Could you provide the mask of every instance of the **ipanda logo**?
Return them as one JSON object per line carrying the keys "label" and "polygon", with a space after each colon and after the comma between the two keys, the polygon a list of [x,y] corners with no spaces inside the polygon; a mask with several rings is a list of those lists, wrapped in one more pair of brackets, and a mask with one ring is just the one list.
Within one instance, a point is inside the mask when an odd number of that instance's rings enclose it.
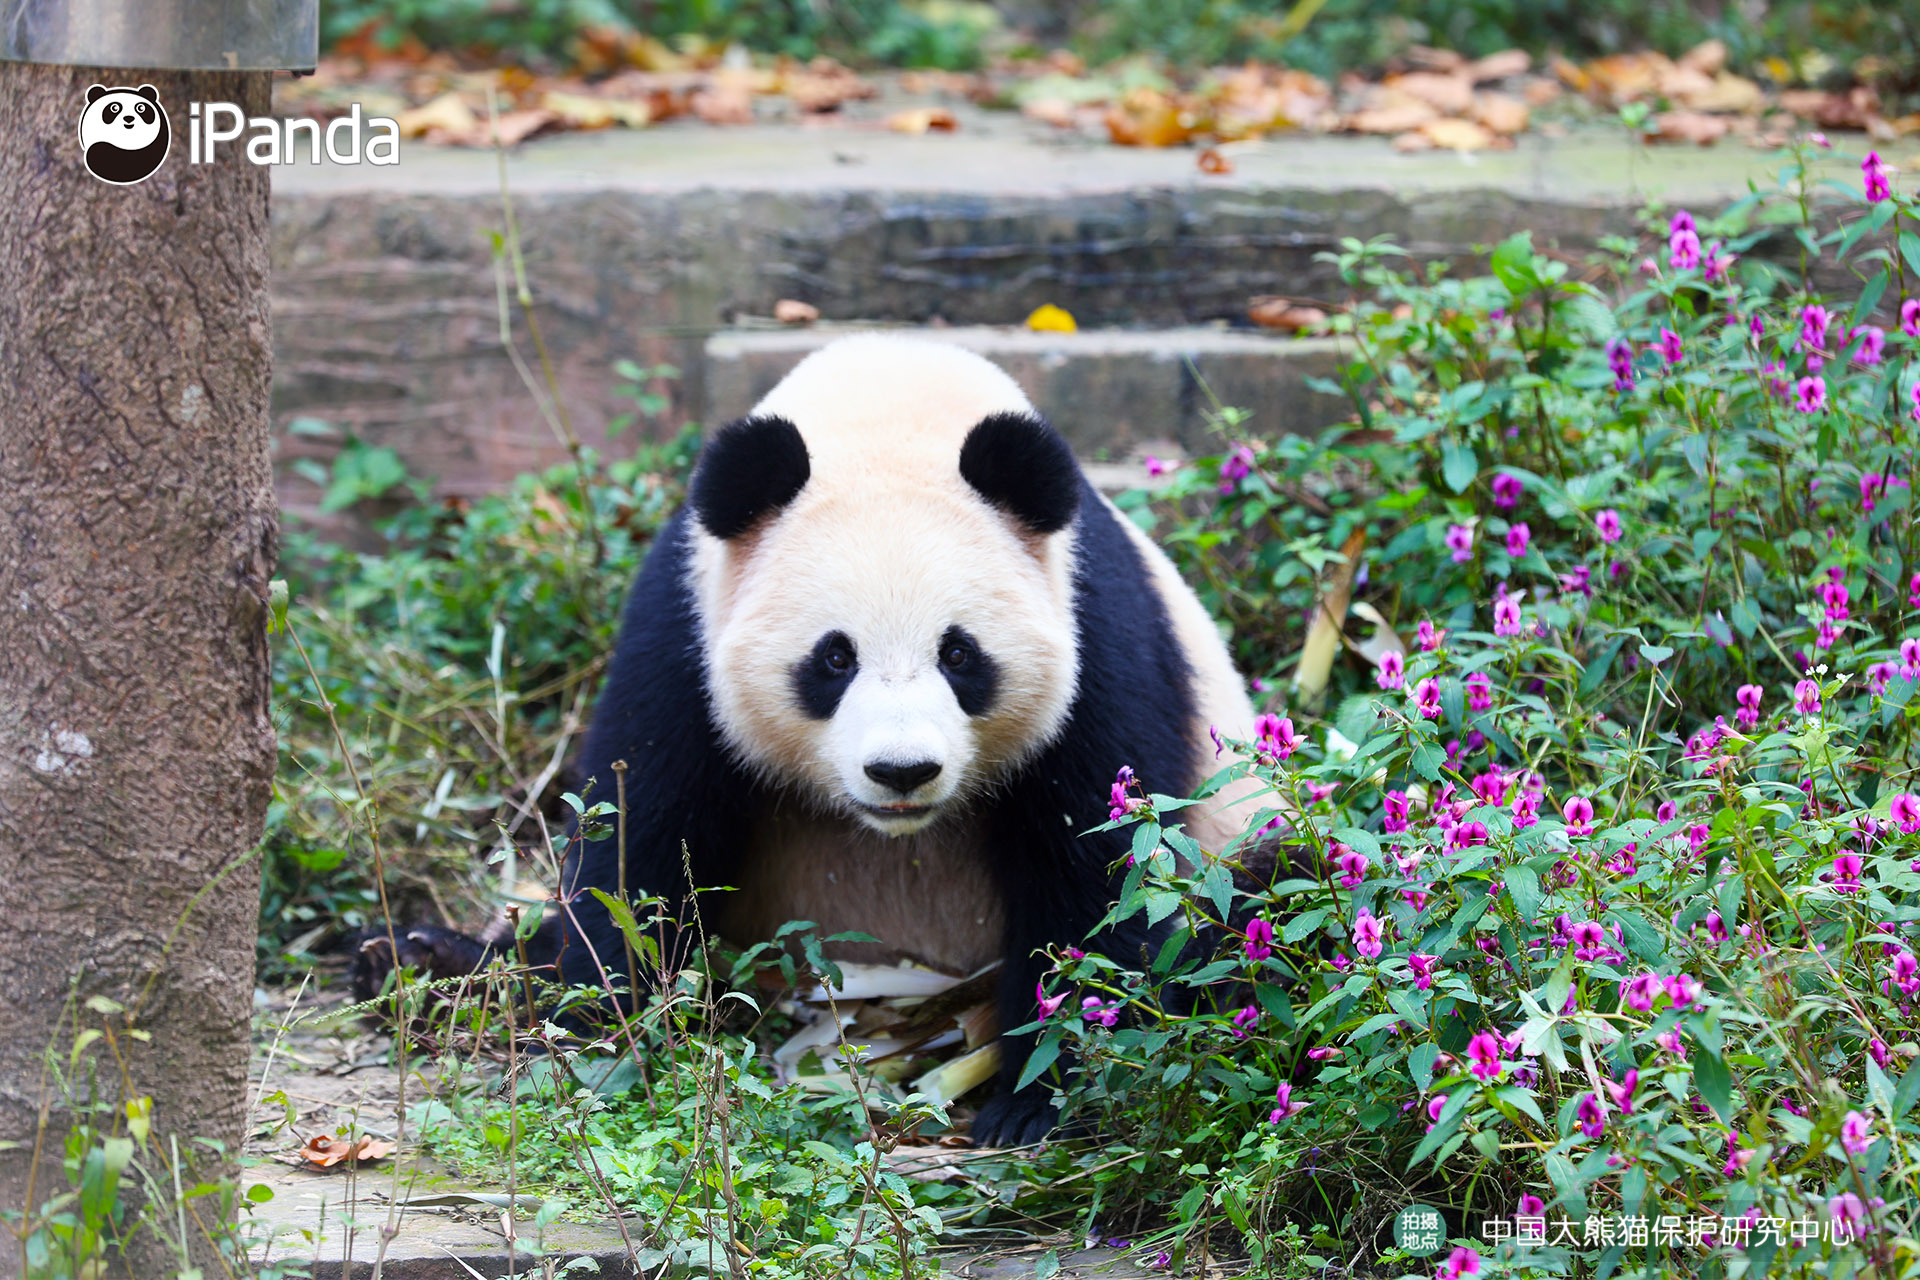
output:
{"label": "ipanda logo", "polygon": [[[212,163],[221,143],[232,143],[248,133],[244,154],[252,164],[296,164],[304,149],[308,163],[320,164],[322,152],[331,163],[389,165],[399,162],[399,130],[394,119],[362,116],[359,104],[352,104],[348,114],[323,125],[311,119],[248,117],[236,103],[189,103],[189,164]],[[91,85],[78,125],[85,166],[96,178],[117,185],[133,185],[154,174],[168,155],[171,142],[170,120],[152,85],[112,87]]]}

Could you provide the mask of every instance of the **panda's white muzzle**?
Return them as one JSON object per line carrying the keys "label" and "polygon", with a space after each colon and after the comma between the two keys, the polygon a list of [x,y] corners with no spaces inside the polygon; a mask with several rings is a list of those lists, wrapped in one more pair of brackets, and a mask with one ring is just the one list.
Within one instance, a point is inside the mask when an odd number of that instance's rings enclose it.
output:
{"label": "panda's white muzzle", "polygon": [[966,718],[946,680],[931,669],[893,677],[863,670],[851,683],[833,717],[830,733],[832,755],[845,792],[865,824],[886,835],[906,835],[928,826],[956,793],[972,762],[973,751]]}

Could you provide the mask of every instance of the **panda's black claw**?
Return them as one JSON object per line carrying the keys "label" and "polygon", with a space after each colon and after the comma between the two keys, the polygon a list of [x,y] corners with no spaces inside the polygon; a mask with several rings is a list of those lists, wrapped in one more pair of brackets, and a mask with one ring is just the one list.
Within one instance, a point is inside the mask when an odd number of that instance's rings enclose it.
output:
{"label": "panda's black claw", "polygon": [[1041,1141],[1054,1132],[1059,1124],[1059,1114],[1044,1092],[1029,1091],[999,1094],[983,1105],[972,1122],[971,1137],[976,1147],[1012,1147],[1030,1145]]}
{"label": "panda's black claw", "polygon": [[349,978],[356,1002],[364,1002],[379,996],[394,968],[409,967],[430,980],[463,975],[482,967],[490,953],[485,943],[456,931],[435,926],[417,925],[391,931],[379,925],[361,930],[347,939],[345,947],[350,957]]}

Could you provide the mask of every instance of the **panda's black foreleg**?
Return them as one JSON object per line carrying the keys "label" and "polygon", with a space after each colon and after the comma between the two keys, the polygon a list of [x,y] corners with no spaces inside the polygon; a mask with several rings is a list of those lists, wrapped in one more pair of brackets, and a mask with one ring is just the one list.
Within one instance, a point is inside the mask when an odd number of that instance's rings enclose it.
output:
{"label": "panda's black foreleg", "polygon": [[1037,989],[1050,964],[1042,949],[1054,940],[1031,909],[1009,903],[1006,945],[996,998],[1001,1054],[997,1093],[981,1107],[971,1125],[971,1137],[978,1146],[1018,1146],[1042,1140],[1057,1126],[1059,1117],[1046,1073],[1023,1089],[1015,1089],[1038,1042],[1037,1032],[1007,1033],[1034,1021],[1038,1014]]}

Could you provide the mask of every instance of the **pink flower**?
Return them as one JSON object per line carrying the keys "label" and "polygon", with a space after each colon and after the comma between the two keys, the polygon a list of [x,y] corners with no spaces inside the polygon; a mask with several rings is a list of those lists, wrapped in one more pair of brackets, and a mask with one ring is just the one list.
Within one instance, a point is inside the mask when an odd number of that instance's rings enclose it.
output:
{"label": "pink flower", "polygon": [[1127,794],[1134,783],[1135,775],[1130,766],[1121,766],[1110,791],[1110,820],[1117,821],[1144,807],[1146,802],[1141,798]]}
{"label": "pink flower", "polygon": [[1574,836],[1588,836],[1595,830],[1593,821],[1594,809],[1590,800],[1583,796],[1576,795],[1568,798],[1562,806],[1568,834]]}
{"label": "pink flower", "polygon": [[1255,456],[1251,448],[1243,443],[1234,447],[1219,465],[1219,489],[1222,495],[1232,495],[1241,481],[1251,474]]}
{"label": "pink flower", "polygon": [[1629,342],[1621,338],[1616,338],[1607,345],[1606,352],[1609,367],[1614,377],[1615,390],[1623,393],[1632,391],[1635,386],[1633,366],[1633,348]]}
{"label": "pink flower", "polygon": [[1889,809],[1889,817],[1903,834],[1912,834],[1920,830],[1920,798],[1910,793],[1898,793],[1891,798]]}
{"label": "pink flower", "polygon": [[1711,911],[1703,918],[1710,938],[1717,942],[1723,942],[1729,940],[1730,935],[1727,929],[1722,916],[1718,911]]}
{"label": "pink flower", "polygon": [[1236,1039],[1245,1039],[1248,1030],[1260,1020],[1260,1011],[1253,1006],[1245,1006],[1232,1016],[1230,1030]]}
{"label": "pink flower", "polygon": [[1439,1266],[1436,1272],[1436,1280],[1465,1280],[1469,1277],[1478,1276],[1481,1271],[1481,1258],[1475,1249],[1463,1246],[1457,1246],[1452,1251],[1447,1261]]}
{"label": "pink flower", "polygon": [[1826,308],[1818,304],[1810,304],[1801,311],[1801,327],[1799,345],[1802,350],[1817,353],[1825,347],[1832,316]]}
{"label": "pink flower", "polygon": [[1145,468],[1150,478],[1159,478],[1168,473],[1171,468],[1169,464],[1150,454],[1145,456],[1144,461]]}
{"label": "pink flower", "polygon": [[1542,1198],[1530,1193],[1521,1194],[1516,1210],[1516,1217],[1530,1218],[1544,1216],[1546,1205]]}
{"label": "pink flower", "polygon": [[1871,1229],[1870,1211],[1867,1204],[1854,1192],[1846,1192],[1828,1199],[1828,1210],[1832,1225],[1831,1233],[1836,1242],[1866,1235]]}
{"label": "pink flower", "polygon": [[[1417,627],[1417,641],[1422,652],[1436,651],[1445,640],[1446,630],[1436,629],[1430,620],[1422,620]],[[1916,576],[1916,583],[1920,585],[1920,576]],[[1920,586],[1916,586],[1916,590],[1920,590]]]}
{"label": "pink flower", "polygon": [[1735,717],[1736,724],[1743,728],[1751,728],[1758,724],[1759,710],[1764,694],[1764,689],[1757,685],[1749,684],[1740,686],[1736,692],[1736,699],[1738,706]]}
{"label": "pink flower", "polygon": [[1337,1047],[1319,1046],[1308,1051],[1307,1056],[1310,1060],[1319,1061],[1344,1057],[1343,1051]]}
{"label": "pink flower", "polygon": [[1506,637],[1521,635],[1523,631],[1519,606],[1514,597],[1503,597],[1493,605],[1494,635]]}
{"label": "pink flower", "polygon": [[1664,985],[1659,976],[1649,973],[1642,973],[1621,983],[1622,999],[1627,1007],[1638,1012],[1650,1012],[1654,1002],[1663,991]]}
{"label": "pink flower", "polygon": [[1872,1117],[1868,1114],[1850,1110],[1844,1119],[1841,1134],[1841,1141],[1844,1149],[1849,1153],[1855,1155],[1864,1154],[1872,1144],[1873,1138],[1871,1133]]}
{"label": "pink flower", "polygon": [[1346,849],[1336,857],[1335,862],[1341,873],[1338,883],[1344,888],[1351,890],[1364,881],[1370,869],[1370,864],[1366,856],[1351,849]]}
{"label": "pink flower", "polygon": [[1814,414],[1823,410],[1827,403],[1827,388],[1824,378],[1818,375],[1809,375],[1798,380],[1795,386],[1795,408],[1803,414]]}
{"label": "pink flower", "polygon": [[1451,559],[1456,563],[1466,563],[1472,559],[1473,531],[1471,525],[1461,524],[1451,524],[1445,534],[1445,545],[1451,550]]}
{"label": "pink flower", "polygon": [[1502,1073],[1502,1046],[1498,1038],[1489,1032],[1481,1031],[1468,1042],[1467,1053],[1472,1074],[1481,1081],[1491,1081]]}
{"label": "pink flower", "polygon": [[1439,687],[1436,681],[1431,678],[1424,678],[1413,689],[1413,696],[1417,709],[1424,718],[1437,719],[1441,711],[1441,701]]}
{"label": "pink flower", "polygon": [[1662,327],[1659,337],[1659,347],[1665,363],[1669,366],[1677,365],[1683,359],[1683,349],[1681,337],[1673,329]]}
{"label": "pink flower", "polygon": [[1920,991],[1920,964],[1911,953],[1901,950],[1893,953],[1889,960],[1889,976],[1883,983],[1883,991],[1890,995],[1894,986],[1910,996]]}
{"label": "pink flower", "polygon": [[1398,650],[1388,650],[1383,652],[1378,660],[1376,674],[1376,684],[1383,690],[1400,689],[1404,683],[1404,657]]}
{"label": "pink flower", "polygon": [[1678,807],[1676,803],[1670,800],[1665,800],[1656,808],[1656,821],[1663,825],[1673,821],[1678,815]]}
{"label": "pink flower", "polygon": [[1291,719],[1264,714],[1256,719],[1256,750],[1285,761],[1306,741],[1296,733]]}
{"label": "pink flower", "polygon": [[1737,1176],[1749,1163],[1754,1153],[1751,1149],[1744,1149],[1739,1146],[1737,1133],[1730,1131],[1727,1136],[1727,1157],[1723,1167],[1723,1176],[1729,1178]]}
{"label": "pink flower", "polygon": [[1437,1094],[1430,1098],[1426,1106],[1426,1112],[1430,1122],[1428,1126],[1429,1130],[1437,1123],[1451,1095],[1446,1094]]}
{"label": "pink flower", "polygon": [[[1902,641],[1900,648],[1901,665],[1900,674],[1904,679],[1920,679],[1920,639],[1909,638]],[[1916,575],[1915,582],[1916,593],[1920,593],[1920,575]],[[1911,607],[1920,607],[1920,601],[1909,600]]]}
{"label": "pink flower", "polygon": [[1606,1114],[1604,1105],[1596,1094],[1589,1092],[1581,1095],[1577,1107],[1577,1115],[1580,1129],[1585,1136],[1591,1139],[1598,1139],[1604,1134],[1606,1122],[1605,1118]]}
{"label": "pink flower", "polygon": [[1467,676],[1465,683],[1470,709],[1477,712],[1490,710],[1493,704],[1491,680],[1484,672],[1475,672]]}
{"label": "pink flower", "polygon": [[1860,344],[1853,357],[1853,362],[1860,367],[1871,367],[1879,365],[1884,357],[1886,334],[1880,327],[1869,324],[1854,327],[1849,336]]}
{"label": "pink flower", "polygon": [[1863,184],[1866,198],[1869,203],[1879,203],[1890,198],[1891,190],[1886,169],[1877,151],[1868,153],[1862,162]]}
{"label": "pink flower", "polygon": [[1245,932],[1244,951],[1249,961],[1261,961],[1272,955],[1272,945],[1275,936],[1273,926],[1264,917],[1257,917],[1247,923]]}
{"label": "pink flower", "polygon": [[1515,795],[1510,805],[1513,815],[1513,824],[1517,830],[1537,825],[1541,799],[1538,794],[1522,790]]}
{"label": "pink flower", "polygon": [[[1916,381],[1909,389],[1910,415],[1915,421],[1920,421],[1920,381]],[[1920,584],[1920,574],[1915,574],[1915,582]],[[1920,595],[1920,588],[1916,588],[1914,595]]]}
{"label": "pink flower", "polygon": [[1509,527],[1506,536],[1506,549],[1509,556],[1518,559],[1524,557],[1527,552],[1530,541],[1530,528],[1525,522],[1518,522]]}
{"label": "pink flower", "polygon": [[1849,893],[1858,891],[1861,886],[1860,878],[1863,871],[1863,859],[1858,855],[1847,851],[1835,856],[1829,876],[1824,878],[1829,878],[1837,892]]}
{"label": "pink flower", "polygon": [[1638,1086],[1639,1072],[1635,1069],[1628,1069],[1619,1081],[1603,1081],[1611,1101],[1624,1114],[1631,1114],[1634,1109],[1634,1096]]}
{"label": "pink flower", "polygon": [[1670,998],[1674,1009],[1684,1011],[1703,1000],[1704,989],[1698,980],[1686,974],[1677,974],[1666,979],[1666,991]]}
{"label": "pink flower", "polygon": [[1098,996],[1089,996],[1082,1000],[1082,1017],[1086,1022],[1111,1028],[1117,1024],[1118,1018],[1117,1008],[1106,1004]]}
{"label": "pink flower", "polygon": [[1705,278],[1708,282],[1717,282],[1727,277],[1738,256],[1725,250],[1722,242],[1716,240],[1711,244],[1702,261],[1702,266]]}
{"label": "pink flower", "polygon": [[1305,1109],[1306,1103],[1292,1098],[1292,1085],[1286,1081],[1277,1085],[1276,1094],[1277,1107],[1270,1113],[1269,1122],[1277,1124],[1293,1114]]}
{"label": "pink flower", "polygon": [[1352,928],[1352,938],[1356,952],[1368,959],[1376,959],[1382,952],[1382,922],[1366,910],[1362,910],[1356,919]]}
{"label": "pink flower", "polygon": [[1621,518],[1616,510],[1610,508],[1599,511],[1595,518],[1595,527],[1603,543],[1612,544],[1621,538],[1623,530]]}
{"label": "pink flower", "polygon": [[1900,322],[1902,331],[1911,337],[1920,337],[1920,298],[1909,298],[1903,302],[1900,311]]}
{"label": "pink flower", "polygon": [[1493,499],[1496,506],[1505,509],[1514,507],[1518,502],[1524,490],[1524,484],[1520,477],[1507,472],[1502,472],[1495,475],[1491,483]]}
{"label": "pink flower", "polygon": [[1386,833],[1392,834],[1404,831],[1408,828],[1412,801],[1405,791],[1390,790],[1383,796],[1384,817],[1383,828]]}
{"label": "pink flower", "polygon": [[1045,992],[1044,983],[1037,983],[1035,990],[1040,1020],[1044,1021],[1052,1017],[1056,1013],[1068,997],[1065,993],[1058,996],[1048,997]]}
{"label": "pink flower", "polygon": [[1413,976],[1416,989],[1423,991],[1431,989],[1433,971],[1438,959],[1436,955],[1414,952],[1408,956],[1409,973]]}
{"label": "pink flower", "polygon": [[1795,688],[1795,707],[1801,714],[1810,716],[1819,714],[1821,710],[1821,691],[1818,683],[1812,680],[1804,679],[1797,682]]}
{"label": "pink flower", "polygon": [[1671,232],[1669,242],[1669,265],[1676,270],[1687,270],[1699,265],[1701,258],[1701,242],[1696,231],[1690,228],[1684,228]]}

